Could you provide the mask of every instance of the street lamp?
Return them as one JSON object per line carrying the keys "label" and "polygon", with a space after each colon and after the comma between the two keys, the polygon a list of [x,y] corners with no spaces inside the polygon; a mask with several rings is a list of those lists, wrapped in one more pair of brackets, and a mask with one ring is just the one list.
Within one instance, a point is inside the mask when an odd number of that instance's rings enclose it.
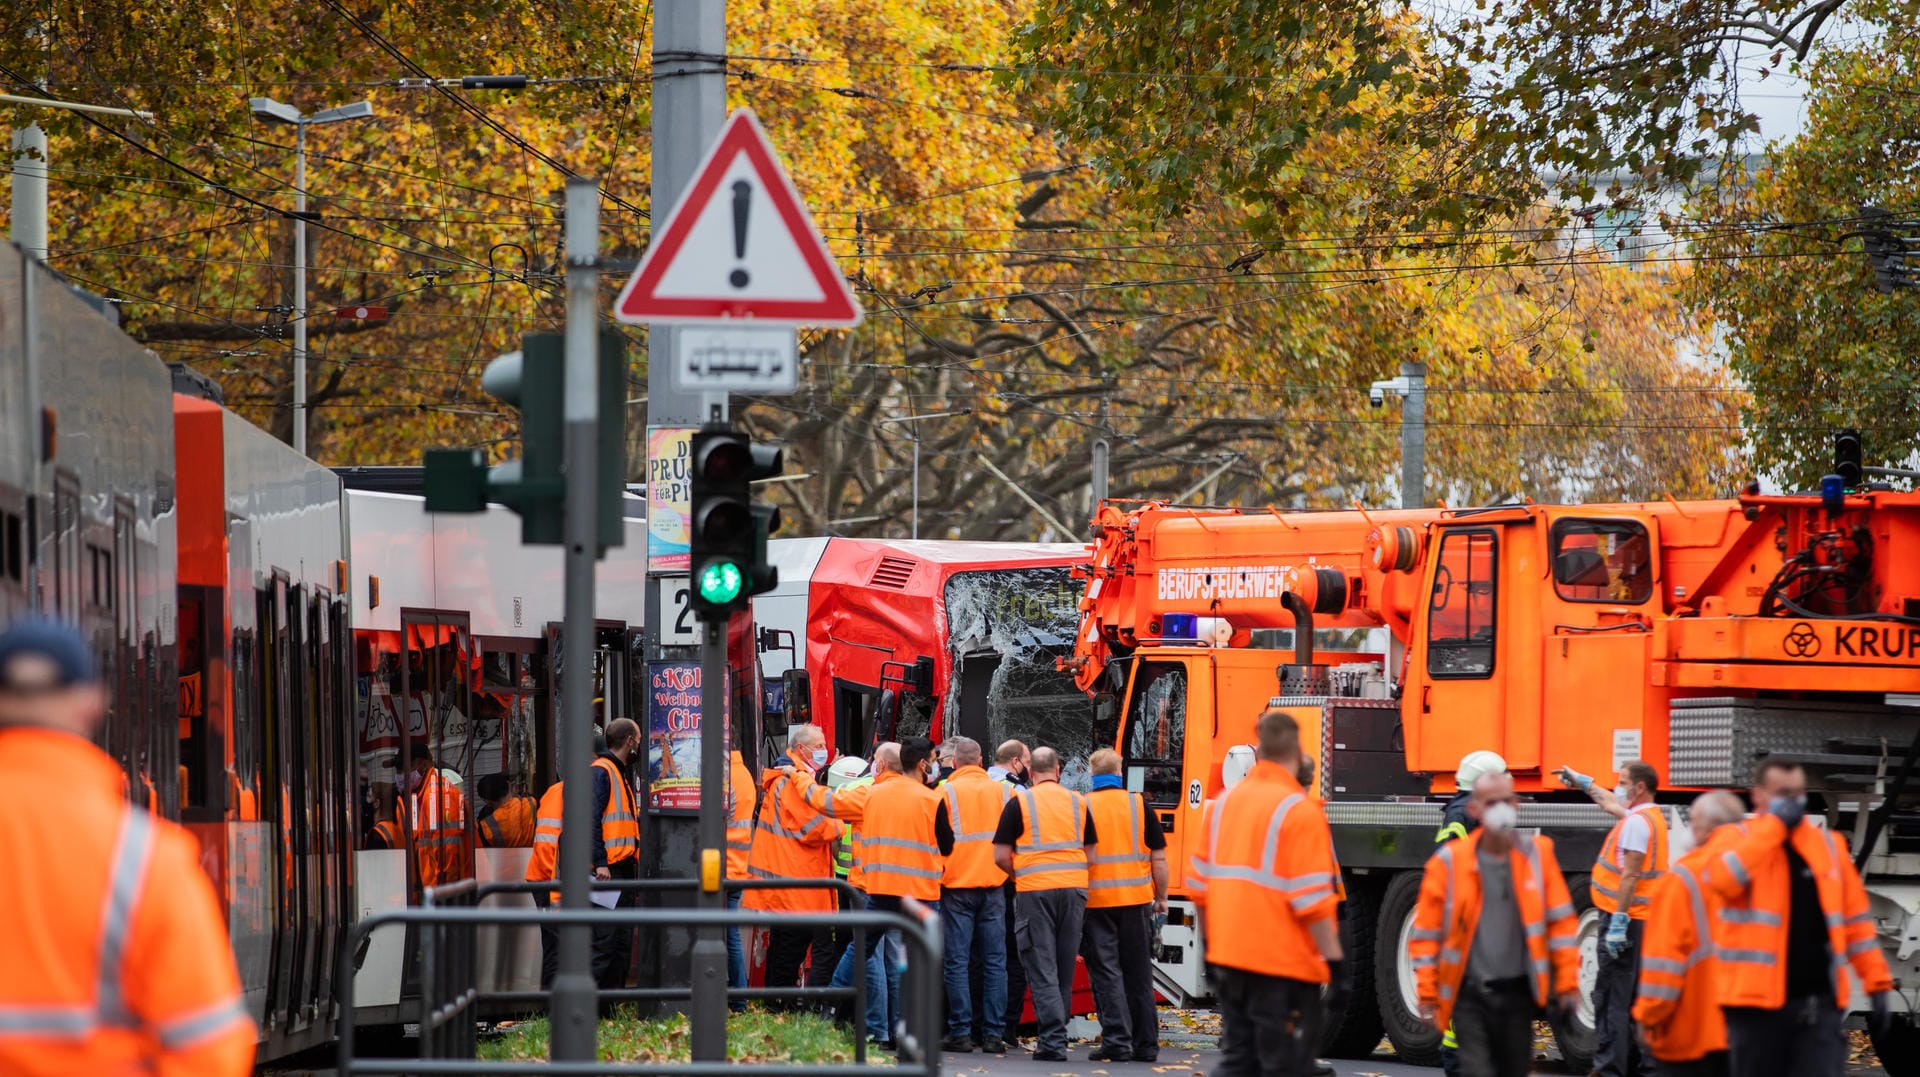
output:
{"label": "street lamp", "polygon": [[874,425],[906,424],[913,450],[912,489],[912,538],[917,540],[919,516],[919,481],[920,441],[915,423],[927,420],[968,415],[972,409],[961,409],[956,411],[881,419]]}
{"label": "street lamp", "polygon": [[372,117],[371,102],[363,101],[306,114],[291,106],[263,97],[253,97],[248,101],[253,115],[263,121],[291,125],[296,128],[296,193],[294,251],[294,297],[293,448],[304,456],[307,451],[307,430],[308,424],[306,354],[307,350],[306,225],[305,131],[308,126]]}
{"label": "street lamp", "polygon": [[1426,367],[1424,363],[1404,361],[1400,364],[1400,375],[1396,378],[1371,382],[1368,399],[1373,408],[1384,407],[1387,395],[1399,397],[1402,402],[1401,418],[1402,448],[1401,504],[1402,508],[1425,508],[1424,480]]}

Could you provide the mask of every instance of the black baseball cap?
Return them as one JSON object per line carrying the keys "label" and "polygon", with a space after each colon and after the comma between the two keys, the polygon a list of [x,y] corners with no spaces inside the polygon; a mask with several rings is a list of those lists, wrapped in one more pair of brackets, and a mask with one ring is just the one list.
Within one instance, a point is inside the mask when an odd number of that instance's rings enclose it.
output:
{"label": "black baseball cap", "polygon": [[[99,675],[93,654],[79,631],[68,623],[36,614],[18,619],[0,633],[0,692],[59,690],[99,682]],[[31,665],[19,659],[38,658],[55,669],[51,683],[39,678],[17,681]]]}

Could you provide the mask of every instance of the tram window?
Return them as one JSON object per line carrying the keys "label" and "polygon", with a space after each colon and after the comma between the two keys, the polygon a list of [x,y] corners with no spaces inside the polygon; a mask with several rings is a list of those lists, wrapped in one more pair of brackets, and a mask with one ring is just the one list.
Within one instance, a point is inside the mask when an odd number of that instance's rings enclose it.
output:
{"label": "tram window", "polygon": [[1552,563],[1556,593],[1566,601],[1642,603],[1651,598],[1653,587],[1651,552],[1647,529],[1638,521],[1564,518],[1554,522],[1550,534]]}
{"label": "tram window", "polygon": [[0,577],[18,583],[24,580],[24,560],[23,521],[20,516],[10,512],[0,512]]}
{"label": "tram window", "polygon": [[1438,562],[1435,567],[1429,614],[1428,674],[1438,678],[1480,678],[1490,676],[1494,667],[1495,637],[1497,542],[1493,531],[1450,532],[1443,538]]}
{"label": "tram window", "polygon": [[[402,707],[400,636],[393,632],[366,631],[357,634],[355,645],[356,715],[355,724],[355,751],[357,757],[361,832],[358,845],[362,848],[402,848],[396,813],[400,763]],[[424,736],[424,727],[411,731]]]}
{"label": "tram window", "polygon": [[78,478],[67,471],[57,471],[55,477],[54,508],[55,541],[54,545],[55,563],[54,575],[56,608],[69,617],[77,617],[80,604],[80,493]]}
{"label": "tram window", "polygon": [[191,597],[183,586],[179,609],[178,638],[178,699],[180,760],[185,772],[182,795],[185,808],[202,808],[207,806],[208,743],[206,697],[205,599],[197,587]]}
{"label": "tram window", "polygon": [[114,555],[107,550],[88,543],[87,547],[89,576],[88,602],[94,608],[110,610],[116,606],[116,592],[114,570]]}
{"label": "tram window", "polygon": [[1155,806],[1177,806],[1180,802],[1187,700],[1187,673],[1184,664],[1145,662],[1135,674],[1124,745],[1124,765],[1130,787],[1136,768],[1143,772],[1143,783],[1138,789]]}

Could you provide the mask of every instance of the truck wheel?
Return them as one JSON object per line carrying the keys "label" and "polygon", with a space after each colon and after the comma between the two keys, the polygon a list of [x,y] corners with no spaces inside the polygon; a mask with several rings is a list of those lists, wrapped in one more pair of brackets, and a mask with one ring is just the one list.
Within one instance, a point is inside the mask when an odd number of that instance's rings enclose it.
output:
{"label": "truck wheel", "polygon": [[1343,1013],[1328,1012],[1320,1043],[1320,1053],[1326,1057],[1345,1058],[1366,1058],[1372,1055],[1383,1034],[1383,1027],[1375,1000],[1375,925],[1379,904],[1377,885],[1368,877],[1348,875],[1346,879],[1347,898],[1340,911],[1341,943],[1352,984],[1351,1000]]}
{"label": "truck wheel", "polygon": [[1422,873],[1417,870],[1399,873],[1389,882],[1380,901],[1374,947],[1374,978],[1379,1015],[1386,1034],[1401,1061],[1412,1065],[1429,1066],[1438,1065],[1441,1033],[1419,1017],[1416,984],[1408,949]]}
{"label": "truck wheel", "polygon": [[1579,984],[1579,1004],[1573,1016],[1566,1019],[1555,1017],[1551,1022],[1557,1046],[1562,1056],[1566,1073],[1584,1074],[1590,1072],[1597,1047],[1597,1029],[1593,998],[1598,969],[1599,948],[1607,917],[1592,906],[1589,875],[1575,874],[1565,877],[1578,919],[1576,931],[1580,961]]}
{"label": "truck wheel", "polygon": [[1882,1067],[1890,1077],[1920,1077],[1920,1028],[1915,1025],[1913,1015],[1897,1016],[1895,1022],[1885,1035],[1870,1037]]}

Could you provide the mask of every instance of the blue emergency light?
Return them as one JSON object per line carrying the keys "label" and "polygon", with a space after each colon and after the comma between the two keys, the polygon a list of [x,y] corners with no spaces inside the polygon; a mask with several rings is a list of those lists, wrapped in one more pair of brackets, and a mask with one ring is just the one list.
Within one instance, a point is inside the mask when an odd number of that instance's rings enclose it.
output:
{"label": "blue emergency light", "polygon": [[1198,636],[1197,629],[1198,615],[1190,613],[1169,613],[1162,616],[1162,639],[1171,640],[1197,640]]}

